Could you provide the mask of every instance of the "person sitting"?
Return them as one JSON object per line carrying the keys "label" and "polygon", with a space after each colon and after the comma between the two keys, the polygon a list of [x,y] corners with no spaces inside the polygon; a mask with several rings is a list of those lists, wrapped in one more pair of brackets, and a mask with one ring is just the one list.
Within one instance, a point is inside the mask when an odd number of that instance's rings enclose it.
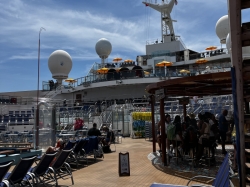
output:
{"label": "person sitting", "polygon": [[65,145],[65,141],[64,143],[63,141],[60,137],[60,139],[58,139],[55,145],[55,147],[51,146],[48,147],[46,151],[46,153],[52,153],[56,151],[59,151],[63,149]]}
{"label": "person sitting", "polygon": [[106,133],[106,135],[105,140],[104,138],[102,142],[104,146],[107,145],[109,146],[114,140],[114,135],[112,131],[111,130],[110,132],[108,127],[103,127],[103,129]]}
{"label": "person sitting", "polygon": [[101,136],[101,133],[99,129],[97,129],[97,124],[95,123],[93,123],[93,126],[90,130],[89,128],[88,135],[89,136]]}

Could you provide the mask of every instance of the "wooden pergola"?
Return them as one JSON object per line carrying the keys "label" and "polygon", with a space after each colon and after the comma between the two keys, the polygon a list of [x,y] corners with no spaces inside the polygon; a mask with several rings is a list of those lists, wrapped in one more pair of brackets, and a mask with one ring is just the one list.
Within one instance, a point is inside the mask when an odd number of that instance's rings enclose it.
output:
{"label": "wooden pergola", "polygon": [[[151,100],[151,106],[152,114],[154,114],[154,109],[155,98],[159,97],[157,94],[157,90],[164,89],[165,97],[160,97],[160,109],[161,128],[162,140],[165,140],[166,136],[165,135],[164,114],[164,99],[168,97],[193,96],[202,96],[225,95],[232,94],[232,85],[231,72],[219,72],[217,73],[203,74],[201,75],[172,79],[151,84],[146,87],[146,91],[150,94]],[[157,151],[156,150],[155,123],[154,115],[152,115],[152,125],[153,147],[153,152]],[[162,148],[162,161],[165,165],[167,164],[166,153],[166,149]],[[184,102],[183,105],[183,110],[184,118],[186,115],[186,104],[189,104]],[[166,148],[166,141],[162,141],[162,146]]]}
{"label": "wooden pergola", "polygon": [[201,75],[172,79],[155,83],[151,84],[146,87],[146,91],[151,94],[154,94],[156,90],[158,90],[164,88],[165,90],[165,94],[169,96],[195,96],[216,95],[221,95],[232,94],[231,72],[219,72],[217,73],[203,74]]}

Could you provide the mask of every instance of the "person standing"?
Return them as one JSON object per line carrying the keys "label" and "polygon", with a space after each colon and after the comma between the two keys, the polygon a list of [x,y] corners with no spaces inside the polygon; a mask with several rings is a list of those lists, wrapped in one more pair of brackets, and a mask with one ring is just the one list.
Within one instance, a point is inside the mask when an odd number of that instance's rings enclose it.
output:
{"label": "person standing", "polygon": [[165,128],[166,140],[166,144],[167,152],[171,157],[172,155],[172,153],[170,151],[170,141],[169,141],[167,136],[168,128],[168,127],[171,123],[171,119],[169,114],[166,114],[165,117]]}
{"label": "person standing", "polygon": [[225,142],[228,130],[228,121],[226,119],[227,114],[228,116],[228,111],[226,110],[224,110],[220,116],[219,119],[219,131],[221,139],[222,153],[222,154],[226,154],[227,152],[225,148]]}
{"label": "person standing", "polygon": [[156,137],[159,148],[159,150],[157,151],[162,152],[161,144],[162,146],[161,141],[161,129],[160,124],[161,126],[161,121],[159,121],[157,125],[157,137]]}

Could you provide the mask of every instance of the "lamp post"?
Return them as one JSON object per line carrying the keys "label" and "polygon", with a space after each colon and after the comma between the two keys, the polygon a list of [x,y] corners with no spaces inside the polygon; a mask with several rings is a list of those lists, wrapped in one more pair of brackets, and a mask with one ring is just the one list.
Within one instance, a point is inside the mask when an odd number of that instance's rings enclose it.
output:
{"label": "lamp post", "polygon": [[38,74],[37,89],[37,102],[36,117],[36,129],[35,127],[36,133],[36,149],[40,148],[38,147],[39,145],[39,105],[38,107],[39,99],[39,85],[40,79],[39,81],[40,73],[40,37],[42,30],[46,31],[46,29],[42,27],[41,27],[39,32],[39,36],[38,51]]}

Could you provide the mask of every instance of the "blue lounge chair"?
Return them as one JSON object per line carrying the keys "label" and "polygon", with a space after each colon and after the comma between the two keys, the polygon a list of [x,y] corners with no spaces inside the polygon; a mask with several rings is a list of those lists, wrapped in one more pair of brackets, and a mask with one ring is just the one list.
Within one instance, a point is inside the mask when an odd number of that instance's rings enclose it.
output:
{"label": "blue lounge chair", "polygon": [[4,180],[3,179],[11,166],[14,161],[10,161],[10,162],[1,163],[0,166],[0,178],[1,186],[3,186],[5,184],[7,187],[9,185],[8,181]]}
{"label": "blue lounge chair", "polygon": [[[44,184],[45,185],[46,185],[43,179],[44,175],[45,177],[47,172],[48,172],[50,165],[54,159],[57,153],[58,152],[53,152],[55,153],[44,154],[40,161],[37,165],[37,166],[30,169],[30,172],[35,179],[36,179],[36,183],[38,184],[40,182]],[[33,178],[29,178],[30,181]]]}
{"label": "blue lounge chair", "polygon": [[[188,187],[191,181],[192,181],[196,178],[202,178],[213,179],[214,181],[212,185],[214,187],[226,187],[233,186],[229,178],[229,173],[230,169],[229,162],[229,155],[227,154],[224,159],[222,164],[219,169],[217,174],[216,177],[201,176],[201,175],[196,176],[190,179],[186,186],[180,185],[168,184],[164,184],[154,183],[149,187]],[[191,186],[199,187],[210,186],[208,185],[200,184],[196,184]]]}
{"label": "blue lounge chair", "polygon": [[99,153],[97,153],[99,141],[97,136],[90,136],[87,138],[85,139],[89,141],[83,146],[83,150],[84,149],[86,155],[94,155],[95,160],[95,162],[98,154]]}
{"label": "blue lounge chair", "polygon": [[68,141],[64,148],[62,149],[67,150],[73,149],[77,142],[75,141]]}
{"label": "blue lounge chair", "polygon": [[88,140],[85,138],[86,139],[82,139],[78,140],[75,146],[70,154],[68,160],[67,158],[67,162],[71,164],[71,163],[75,163],[76,165],[76,167],[78,167],[80,159],[81,160],[85,160],[87,163],[87,155],[86,155],[84,150],[83,147],[86,143],[87,145]]}
{"label": "blue lounge chair", "polygon": [[226,154],[222,164],[219,169],[217,175],[214,177],[203,176],[199,176],[199,175],[192,178],[191,178],[187,184],[188,186],[189,184],[193,179],[198,178],[203,178],[214,179],[214,181],[212,185],[216,187],[226,187],[230,186],[229,173],[230,169],[229,162],[229,156],[230,155]]}
{"label": "blue lounge chair", "polygon": [[58,185],[58,179],[62,178],[63,179],[67,179],[69,175],[70,179],[71,177],[72,185],[74,184],[73,176],[70,165],[66,162],[67,159],[72,150],[72,149],[68,150],[62,150],[59,154],[59,155],[54,162],[51,167],[50,166],[48,171],[44,177],[44,182],[45,182],[49,183],[54,182],[57,187]]}
{"label": "blue lounge chair", "polygon": [[17,184],[23,184],[23,185],[28,183],[31,187],[32,185],[29,179],[33,179],[33,176],[28,172],[34,162],[36,158],[36,156],[28,158],[22,158],[19,162],[15,167],[12,172],[7,172],[7,173],[4,178],[5,181],[8,181],[9,184],[15,186]]}

